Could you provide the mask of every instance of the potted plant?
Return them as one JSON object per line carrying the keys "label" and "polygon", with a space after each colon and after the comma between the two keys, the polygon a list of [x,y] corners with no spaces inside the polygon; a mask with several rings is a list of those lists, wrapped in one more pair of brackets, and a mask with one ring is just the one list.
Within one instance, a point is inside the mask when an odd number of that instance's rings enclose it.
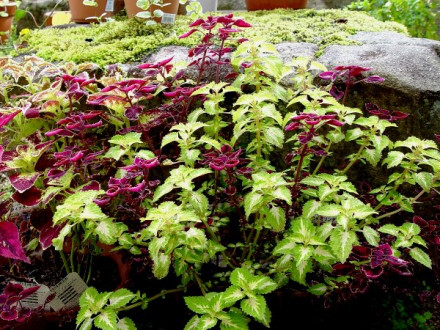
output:
{"label": "potted plant", "polygon": [[0,37],[1,43],[5,41],[8,37],[10,31],[12,27],[12,24],[16,10],[17,10],[17,6],[16,2],[9,2],[9,0],[5,0],[0,2],[0,32],[2,33]]}
{"label": "potted plant", "polygon": [[306,8],[307,4],[307,0],[246,0],[247,11],[266,10],[271,10],[280,8],[293,9],[302,9]]}
{"label": "potted plant", "polygon": [[177,14],[179,6],[179,0],[124,0],[128,18],[132,18],[136,16],[142,18],[153,18],[155,22],[160,23],[170,24],[174,24],[175,18]]}
{"label": "potted plant", "polygon": [[201,12],[205,13],[206,12],[217,12],[218,0],[182,0],[179,2],[183,5],[187,4],[189,1],[189,5],[186,6],[186,12],[191,14],[191,13],[195,12],[198,14]]}
{"label": "potted plant", "polygon": [[71,21],[77,23],[89,23],[97,20],[89,19],[87,18],[91,17],[95,18],[98,17],[110,17],[123,8],[122,0],[69,0],[69,5],[72,16]]}

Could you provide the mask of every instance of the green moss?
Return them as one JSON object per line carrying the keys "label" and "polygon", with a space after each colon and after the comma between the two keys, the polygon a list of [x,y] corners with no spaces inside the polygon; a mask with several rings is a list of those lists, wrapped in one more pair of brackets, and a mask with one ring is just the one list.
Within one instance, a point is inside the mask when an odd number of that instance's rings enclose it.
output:
{"label": "green moss", "polygon": [[[190,20],[186,17],[179,16],[175,26],[148,26],[134,19],[103,24],[62,29],[55,28],[40,30],[35,30],[22,38],[29,44],[21,52],[34,52],[39,56],[50,61],[73,61],[77,63],[90,61],[102,65],[114,63],[123,63],[135,61],[161,47],[169,45],[192,46],[198,41],[195,36],[184,40],[178,39],[179,35],[187,31]],[[253,24],[253,28],[246,31],[243,36],[250,38],[263,36],[268,42],[274,43],[289,42],[306,42],[318,44],[321,53],[330,44],[339,44],[346,45],[356,43],[347,37],[359,31],[380,31],[389,30],[407,34],[406,28],[402,25],[392,22],[381,22],[363,13],[338,10],[296,10],[277,10],[265,12],[242,12],[236,13]]]}

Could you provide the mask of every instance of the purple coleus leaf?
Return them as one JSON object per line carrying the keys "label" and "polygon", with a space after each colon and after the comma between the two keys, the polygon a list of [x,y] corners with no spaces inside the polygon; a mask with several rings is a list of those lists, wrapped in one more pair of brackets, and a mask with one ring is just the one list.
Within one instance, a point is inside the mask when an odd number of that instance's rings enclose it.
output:
{"label": "purple coleus leaf", "polygon": [[65,224],[53,226],[53,225],[52,221],[49,221],[42,229],[40,232],[39,240],[41,244],[43,250],[45,250],[51,246],[53,241],[59,234],[62,229],[65,225]]}
{"label": "purple coleus leaf", "polygon": [[391,111],[379,108],[377,105],[370,103],[366,103],[365,106],[366,110],[371,114],[385,120],[392,122],[399,120],[403,120],[409,116],[409,114],[403,112],[397,111]]}
{"label": "purple coleus leaf", "polygon": [[221,171],[225,169],[229,169],[235,167],[240,164],[241,160],[240,161],[240,156],[242,152],[242,149],[240,149],[233,151],[231,147],[227,145],[222,146],[220,151],[213,151],[204,154],[205,160],[200,163],[204,165],[208,164],[213,170],[217,171]]}
{"label": "purple coleus leaf", "polygon": [[0,222],[0,255],[7,258],[20,260],[30,264],[29,258],[26,255],[23,248],[20,243],[18,230],[15,224],[10,222]]}
{"label": "purple coleus leaf", "polygon": [[34,186],[33,187],[29,189],[22,193],[21,193],[17,191],[12,195],[12,198],[17,202],[24,205],[29,207],[37,205],[41,200],[42,195],[42,191]]}
{"label": "purple coleus leaf", "polygon": [[14,189],[20,193],[23,193],[29,189],[32,188],[35,182],[41,174],[39,173],[32,173],[30,174],[12,174],[9,178],[11,184],[14,188]]}
{"label": "purple coleus leaf", "polygon": [[28,119],[34,118],[38,118],[40,116],[39,111],[40,110],[36,107],[32,107],[32,103],[28,102],[22,107],[22,114]]}
{"label": "purple coleus leaf", "polygon": [[3,311],[0,314],[0,318],[6,321],[12,321],[18,318],[18,313],[15,307],[14,308],[9,310]]}
{"label": "purple coleus leaf", "polygon": [[440,294],[439,292],[436,298],[438,303],[440,304]]}
{"label": "purple coleus leaf", "polygon": [[20,111],[17,111],[12,113],[2,114],[0,116],[0,128],[6,125],[11,121],[15,118],[14,117],[20,113]]}

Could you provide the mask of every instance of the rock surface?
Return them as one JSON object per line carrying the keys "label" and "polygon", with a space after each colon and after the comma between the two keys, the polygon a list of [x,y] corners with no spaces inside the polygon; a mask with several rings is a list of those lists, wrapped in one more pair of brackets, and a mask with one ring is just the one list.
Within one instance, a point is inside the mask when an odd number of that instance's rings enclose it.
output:
{"label": "rock surface", "polygon": [[400,124],[398,129],[405,133],[432,139],[434,133],[440,133],[440,42],[428,39],[410,38],[398,33],[388,32],[369,33],[362,32],[351,37],[363,44],[358,46],[342,46],[334,45],[327,48],[319,61],[330,68],[337,65],[358,65],[372,68],[371,73],[379,75],[386,79],[382,85],[360,85],[355,88],[351,99],[352,105],[362,108],[365,101],[376,103],[383,108],[391,110],[398,110],[410,113],[411,117]]}
{"label": "rock surface", "polygon": [[[402,111],[412,114],[409,118],[399,124],[399,133],[394,134],[396,138],[411,135],[432,139],[434,133],[440,133],[440,42],[432,40],[408,37],[402,34],[391,32],[361,32],[351,37],[361,45],[349,46],[335,45],[329,46],[317,60],[330,69],[338,65],[358,65],[372,68],[369,73],[379,75],[386,79],[384,83],[379,85],[367,84],[359,84],[354,87],[348,99],[348,105],[363,108],[365,102],[372,102],[385,109]],[[314,57],[318,49],[316,45],[308,43],[294,43],[284,42],[276,46],[284,62],[290,61],[292,57],[301,56],[309,56]],[[170,46],[161,49],[145,58],[144,62],[154,62],[174,55],[174,61],[187,60],[187,47]],[[205,78],[213,81],[215,71],[211,68],[206,73]],[[132,74],[136,74],[136,69],[132,66],[125,68]],[[194,78],[195,72],[191,71],[189,77]],[[230,70],[225,70],[222,75],[227,74]]]}

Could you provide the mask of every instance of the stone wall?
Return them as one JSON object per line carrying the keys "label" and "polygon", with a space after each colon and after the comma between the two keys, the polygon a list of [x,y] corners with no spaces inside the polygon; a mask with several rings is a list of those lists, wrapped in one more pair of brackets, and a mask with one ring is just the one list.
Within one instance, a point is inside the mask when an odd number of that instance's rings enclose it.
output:
{"label": "stone wall", "polygon": [[[340,8],[350,3],[353,0],[308,0],[308,7],[311,8],[323,9],[330,8]],[[219,0],[219,10],[245,10],[246,8],[244,0]]]}

